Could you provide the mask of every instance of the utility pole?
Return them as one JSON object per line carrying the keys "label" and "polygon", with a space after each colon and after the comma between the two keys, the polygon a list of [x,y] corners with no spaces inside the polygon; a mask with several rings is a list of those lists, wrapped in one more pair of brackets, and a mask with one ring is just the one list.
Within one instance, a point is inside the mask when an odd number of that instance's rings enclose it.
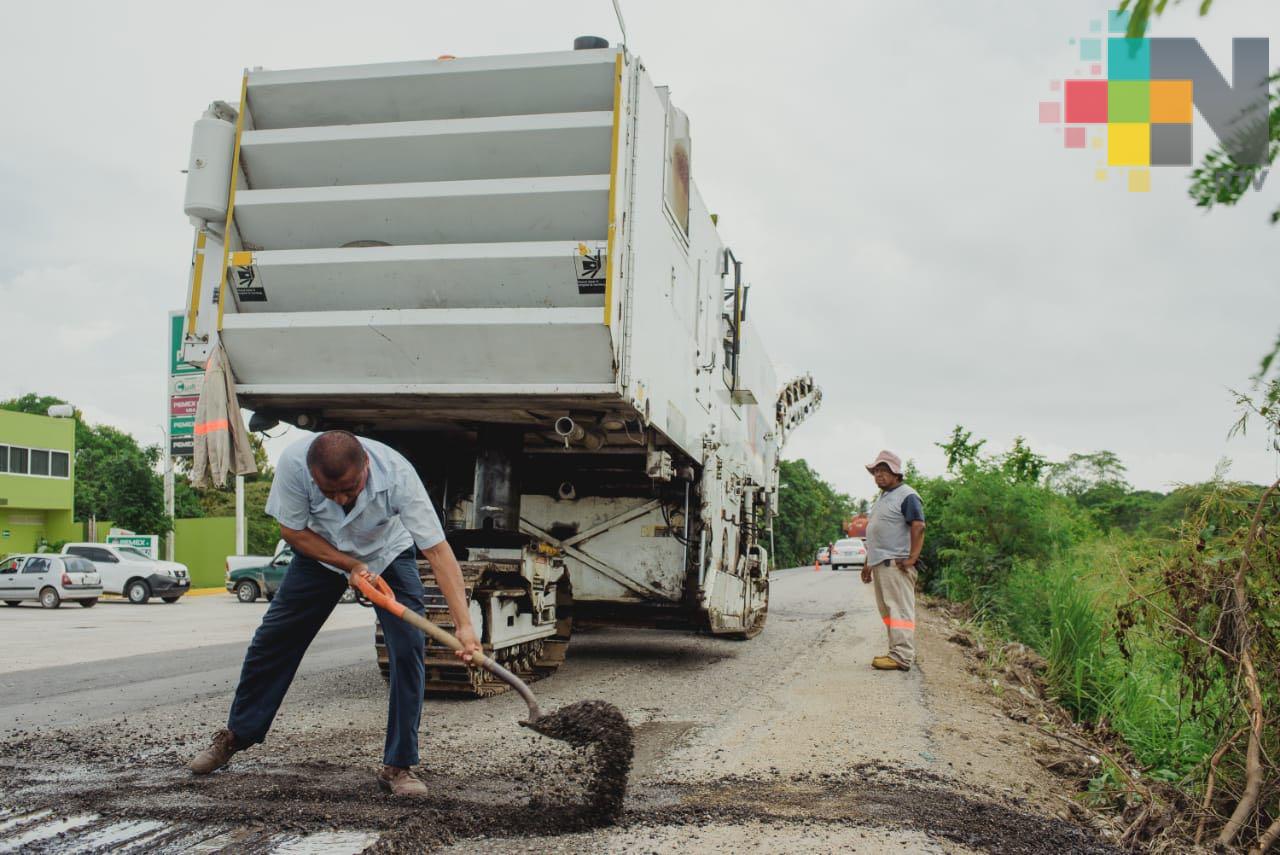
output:
{"label": "utility pole", "polygon": [[[175,514],[175,475],[170,432],[162,426],[164,458],[164,470],[163,481],[165,514],[172,521]],[[171,525],[165,536],[165,559],[169,561],[175,561],[175,533]]]}
{"label": "utility pole", "polygon": [[246,542],[245,510],[244,499],[244,476],[237,474],[235,478],[235,542],[237,555],[245,555],[247,551]]}

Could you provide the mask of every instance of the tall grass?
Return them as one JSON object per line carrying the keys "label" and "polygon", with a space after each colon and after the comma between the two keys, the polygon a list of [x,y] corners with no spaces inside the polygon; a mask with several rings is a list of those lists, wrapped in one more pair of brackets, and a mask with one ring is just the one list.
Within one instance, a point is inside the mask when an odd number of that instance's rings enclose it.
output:
{"label": "tall grass", "polygon": [[1199,720],[1180,700],[1178,659],[1147,632],[1131,632],[1123,651],[1112,632],[1116,606],[1127,598],[1129,574],[1137,573],[1145,545],[1123,535],[1090,539],[1048,559],[1017,561],[1002,582],[981,588],[953,578],[947,587],[965,591],[981,619],[998,624],[1005,632],[1040,653],[1048,664],[1047,680],[1055,699],[1080,722],[1108,726],[1123,738],[1150,776],[1165,780],[1180,780],[1191,774],[1213,749],[1208,722]]}

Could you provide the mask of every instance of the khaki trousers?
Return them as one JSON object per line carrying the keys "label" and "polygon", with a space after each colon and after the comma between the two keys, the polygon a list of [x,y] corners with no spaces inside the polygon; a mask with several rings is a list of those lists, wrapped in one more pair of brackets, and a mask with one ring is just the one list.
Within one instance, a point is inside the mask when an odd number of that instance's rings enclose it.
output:
{"label": "khaki trousers", "polygon": [[889,642],[889,656],[903,665],[912,666],[915,656],[914,640],[915,622],[915,587],[917,574],[915,569],[905,570],[899,567],[891,560],[872,566],[874,590],[878,609],[887,629]]}

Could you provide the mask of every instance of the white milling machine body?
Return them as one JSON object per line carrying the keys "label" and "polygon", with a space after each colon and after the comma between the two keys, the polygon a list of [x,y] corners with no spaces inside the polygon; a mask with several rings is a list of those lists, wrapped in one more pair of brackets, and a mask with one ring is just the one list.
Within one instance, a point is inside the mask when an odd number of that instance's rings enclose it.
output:
{"label": "white milling machine body", "polygon": [[[778,454],[785,435],[819,404],[820,393],[806,376],[781,387],[747,312],[742,266],[723,241],[691,178],[689,123],[634,55],[588,37],[562,52],[246,73],[239,108],[216,102],[195,128],[185,207],[196,228],[183,356],[202,365],[220,337],[254,430],[282,421],[312,430],[340,428],[383,440],[413,461],[433,497],[463,567],[474,618],[487,648],[526,677],[544,676],[560,664],[574,620],[753,636],[763,627],[768,601],[768,526],[776,508]],[[428,646],[428,689],[489,693],[495,688]],[[447,626],[449,615],[424,565],[430,615]]]}

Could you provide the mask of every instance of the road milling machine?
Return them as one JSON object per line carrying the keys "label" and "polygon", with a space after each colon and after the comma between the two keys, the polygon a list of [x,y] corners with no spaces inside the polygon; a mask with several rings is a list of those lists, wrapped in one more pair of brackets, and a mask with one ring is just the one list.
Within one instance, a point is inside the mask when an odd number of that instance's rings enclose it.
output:
{"label": "road milling machine", "polygon": [[[487,652],[524,678],[546,676],[562,663],[575,621],[688,630],[749,638],[762,631],[768,607],[769,531],[777,500],[779,451],[789,432],[818,406],[821,394],[809,376],[780,385],[749,315],[743,263],[723,241],[693,179],[689,119],[628,50],[588,36],[559,52],[244,73],[238,105],[215,101],[195,124],[184,205],[195,231],[182,357],[202,366],[220,340],[255,431],[286,423],[308,430],[346,429],[393,445],[419,468],[464,571],[472,615]],[[500,690],[483,671],[467,672],[448,651],[427,646],[428,691],[489,694]],[[429,615],[447,628],[452,621],[424,563]]]}

